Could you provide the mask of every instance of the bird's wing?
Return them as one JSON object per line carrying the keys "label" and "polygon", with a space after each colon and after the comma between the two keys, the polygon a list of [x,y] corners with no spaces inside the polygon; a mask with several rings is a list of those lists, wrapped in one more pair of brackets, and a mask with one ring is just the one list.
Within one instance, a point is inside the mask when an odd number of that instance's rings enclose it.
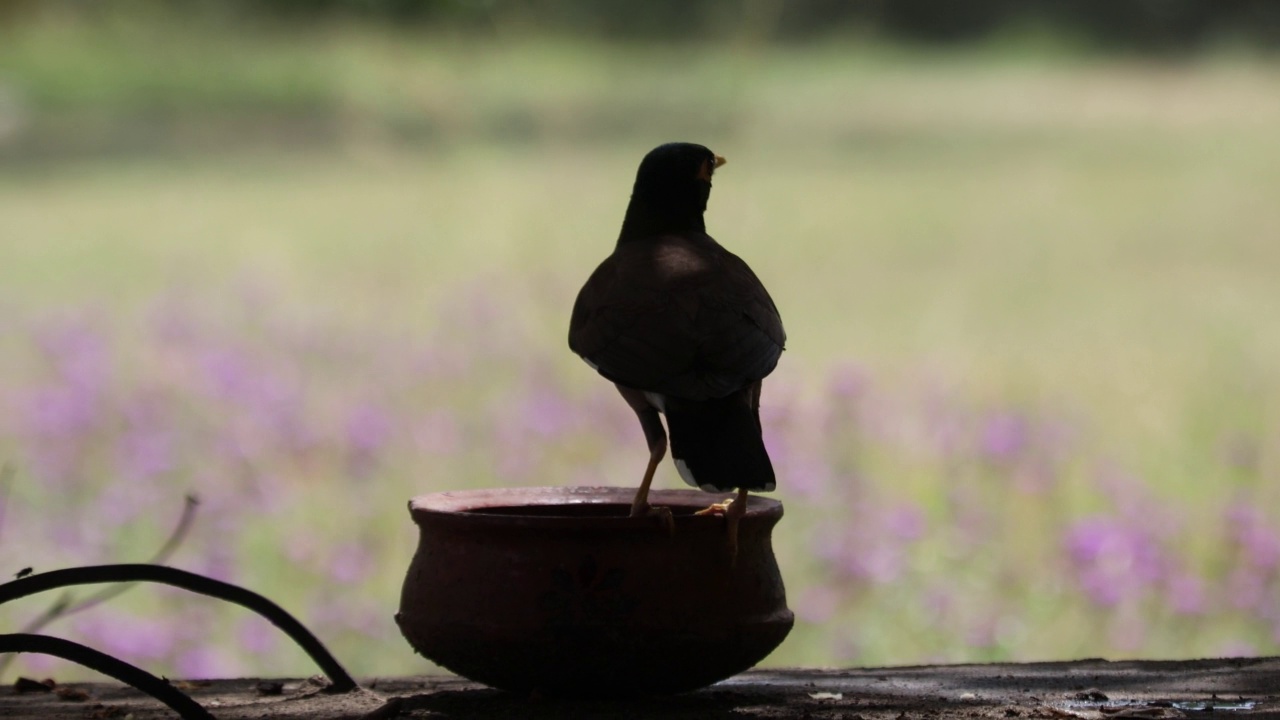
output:
{"label": "bird's wing", "polygon": [[772,372],[783,349],[785,336],[777,309],[766,290],[747,265],[706,236],[671,236],[622,245],[596,269],[578,296],[571,319],[569,346],[609,379],[626,386],[693,400],[723,397]]}

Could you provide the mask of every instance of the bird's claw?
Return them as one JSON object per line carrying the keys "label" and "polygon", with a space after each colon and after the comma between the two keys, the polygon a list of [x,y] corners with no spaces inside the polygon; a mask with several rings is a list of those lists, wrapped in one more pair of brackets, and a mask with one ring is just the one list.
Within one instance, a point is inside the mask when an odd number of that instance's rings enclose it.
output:
{"label": "bird's claw", "polygon": [[661,506],[657,507],[644,504],[634,505],[630,513],[631,517],[655,517],[666,532],[668,536],[674,536],[675,532],[675,525],[673,513],[669,507]]}
{"label": "bird's claw", "polygon": [[694,514],[699,516],[712,515],[726,515],[734,502],[734,498],[729,498],[722,502],[713,504],[701,510],[696,511]]}

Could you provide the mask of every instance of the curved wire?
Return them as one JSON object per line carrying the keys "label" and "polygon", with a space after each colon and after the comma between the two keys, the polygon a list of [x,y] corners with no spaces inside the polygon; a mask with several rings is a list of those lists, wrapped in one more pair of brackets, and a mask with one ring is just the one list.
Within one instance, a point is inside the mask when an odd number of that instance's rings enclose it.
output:
{"label": "curved wire", "polygon": [[176,712],[185,720],[217,720],[206,709],[168,682],[137,667],[94,649],[65,639],[37,634],[15,633],[11,634],[0,634],[0,653],[36,653],[50,655],[74,662],[127,684],[163,703]]}
{"label": "curved wire", "polygon": [[241,587],[194,573],[165,566],[148,564],[113,564],[72,568],[40,573],[0,584],[0,604],[52,589],[77,585],[119,582],[152,582],[174,586],[236,604],[258,613],[284,632],[303,649],[330,679],[331,685],[325,690],[336,693],[349,692],[359,687],[354,679],[314,635],[294,617],[266,597]]}

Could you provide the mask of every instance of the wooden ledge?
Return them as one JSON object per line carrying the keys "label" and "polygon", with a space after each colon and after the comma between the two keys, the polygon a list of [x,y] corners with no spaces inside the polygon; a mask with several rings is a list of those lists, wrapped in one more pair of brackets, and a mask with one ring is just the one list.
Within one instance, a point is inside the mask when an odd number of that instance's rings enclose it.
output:
{"label": "wooden ledge", "polygon": [[[507,695],[458,678],[433,676],[364,680],[360,692],[330,696],[309,680],[284,680],[281,694],[270,694],[271,685],[255,678],[202,682],[174,681],[218,719],[338,720],[374,720],[442,718],[584,718],[616,720],[653,717],[668,720],[770,718],[869,720],[905,720],[953,718],[1058,718],[1067,720],[1209,718],[1216,720],[1280,720],[1280,658],[1179,661],[1081,661],[1046,663],[927,666],[837,670],[803,669],[754,670],[705,689],[679,696],[618,701],[571,701]],[[65,692],[17,692],[12,685],[0,689],[0,717],[24,720],[71,718],[132,718],[143,720],[175,717],[166,707],[126,687],[110,683],[74,683],[58,687]]]}

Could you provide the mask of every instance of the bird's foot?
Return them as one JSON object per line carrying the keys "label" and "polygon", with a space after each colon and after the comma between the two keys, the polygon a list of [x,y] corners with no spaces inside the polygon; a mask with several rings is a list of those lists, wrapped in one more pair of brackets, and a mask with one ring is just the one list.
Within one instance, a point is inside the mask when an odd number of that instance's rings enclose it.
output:
{"label": "bird's foot", "polygon": [[669,536],[674,536],[675,532],[675,526],[674,517],[672,511],[669,507],[661,506],[657,507],[649,505],[647,502],[633,504],[630,514],[631,517],[655,517]]}
{"label": "bird's foot", "polygon": [[734,502],[734,498],[729,498],[722,502],[713,504],[701,510],[696,511],[694,514],[699,516],[710,515],[715,515],[726,516]]}
{"label": "bird's foot", "polygon": [[738,535],[739,523],[745,512],[745,494],[737,498],[729,498],[722,502],[716,503],[694,513],[696,515],[715,515],[722,516],[726,519],[727,543],[730,558],[730,566],[735,567],[738,555]]}

